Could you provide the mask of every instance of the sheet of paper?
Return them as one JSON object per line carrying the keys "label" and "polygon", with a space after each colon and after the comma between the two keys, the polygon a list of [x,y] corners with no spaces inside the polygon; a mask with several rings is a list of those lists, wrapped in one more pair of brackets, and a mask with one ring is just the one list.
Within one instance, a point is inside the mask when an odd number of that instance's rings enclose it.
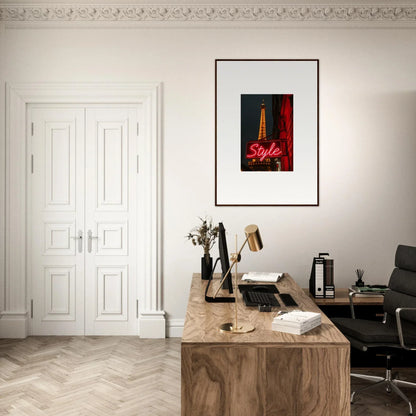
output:
{"label": "sheet of paper", "polygon": [[266,282],[277,282],[283,277],[283,273],[271,272],[250,272],[245,274],[244,274],[242,278],[243,281]]}

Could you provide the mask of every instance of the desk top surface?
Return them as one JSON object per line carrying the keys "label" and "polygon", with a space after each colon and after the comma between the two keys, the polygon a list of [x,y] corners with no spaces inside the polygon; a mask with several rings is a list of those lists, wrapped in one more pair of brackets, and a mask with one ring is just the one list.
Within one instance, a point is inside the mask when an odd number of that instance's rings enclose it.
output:
{"label": "desk top surface", "polygon": [[[234,322],[234,303],[207,303],[204,296],[207,281],[200,278],[200,274],[193,274],[182,340],[182,344],[192,343],[231,344],[281,344],[289,347],[314,344],[331,345],[349,345],[348,341],[328,318],[324,315],[313,301],[304,292],[287,273],[276,285],[281,293],[290,293],[300,307],[286,308],[279,299],[281,307],[272,309],[272,312],[259,312],[257,308],[245,306],[240,292],[238,290],[238,317],[239,323],[250,323],[256,328],[253,332],[245,334],[234,334],[222,333],[218,330],[220,325],[227,322]],[[271,330],[273,318],[277,315],[279,310],[300,309],[306,311],[321,312],[322,325],[302,335],[296,335]],[[212,282],[208,292],[211,297],[219,284],[218,276]],[[218,296],[224,296],[224,291],[220,291]]]}

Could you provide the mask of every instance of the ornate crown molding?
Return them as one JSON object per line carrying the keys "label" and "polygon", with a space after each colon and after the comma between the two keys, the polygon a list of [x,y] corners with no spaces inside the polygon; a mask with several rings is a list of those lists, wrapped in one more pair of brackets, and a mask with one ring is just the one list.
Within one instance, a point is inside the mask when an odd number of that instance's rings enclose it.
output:
{"label": "ornate crown molding", "polygon": [[311,6],[301,5],[283,6],[265,5],[174,5],[160,5],[156,6],[144,5],[10,5],[0,5],[0,21],[23,22],[40,22],[77,21],[90,22],[94,21],[109,22],[158,22],[162,21],[187,22],[239,22],[254,21],[277,22],[283,21],[290,22],[308,21],[313,22],[416,22],[416,7],[410,6],[395,6],[315,5]]}

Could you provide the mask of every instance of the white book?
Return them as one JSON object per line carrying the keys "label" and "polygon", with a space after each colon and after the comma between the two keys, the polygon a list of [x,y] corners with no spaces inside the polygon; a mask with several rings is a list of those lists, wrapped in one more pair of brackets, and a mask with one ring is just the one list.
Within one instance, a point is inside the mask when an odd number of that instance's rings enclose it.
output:
{"label": "white book", "polygon": [[272,328],[275,331],[289,333],[293,334],[300,335],[304,334],[313,329],[321,325],[319,324],[321,323],[315,323],[317,324],[313,325],[303,328],[298,328],[287,326],[282,325],[276,326],[273,323]]}
{"label": "white book", "polygon": [[245,274],[244,274],[242,278],[243,281],[266,282],[270,282],[274,283],[279,281],[283,276],[283,273],[271,272],[250,272]]}
{"label": "white book", "polygon": [[321,314],[313,312],[293,311],[288,313],[282,314],[274,318],[272,325],[272,329],[278,331],[291,333],[296,334],[302,334],[320,325],[321,323]]}

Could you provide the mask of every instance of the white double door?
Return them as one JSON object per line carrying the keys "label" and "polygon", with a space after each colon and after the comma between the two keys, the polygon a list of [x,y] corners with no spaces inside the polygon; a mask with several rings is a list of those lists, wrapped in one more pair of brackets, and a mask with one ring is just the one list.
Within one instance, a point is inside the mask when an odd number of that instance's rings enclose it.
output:
{"label": "white double door", "polygon": [[28,240],[28,274],[31,282],[32,304],[31,334],[37,335],[139,335],[137,293],[137,217],[138,206],[137,193],[138,175],[137,158],[139,142],[138,122],[141,116],[140,107],[121,105],[113,106],[73,105],[59,106],[33,105],[28,107],[29,153],[32,173],[29,172],[28,219],[30,234]]}

